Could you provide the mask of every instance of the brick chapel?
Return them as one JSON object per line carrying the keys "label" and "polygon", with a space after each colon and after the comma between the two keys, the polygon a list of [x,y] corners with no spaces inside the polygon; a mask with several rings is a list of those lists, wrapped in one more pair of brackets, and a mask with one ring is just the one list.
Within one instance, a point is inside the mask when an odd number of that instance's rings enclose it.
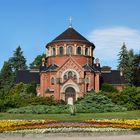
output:
{"label": "brick chapel", "polygon": [[46,47],[46,58],[43,58],[40,70],[22,70],[18,71],[16,78],[16,83],[22,82],[25,83],[29,83],[33,81],[37,82],[38,86],[37,87],[37,92],[38,96],[54,96],[55,99],[59,100],[63,100],[67,102],[72,99],[72,102],[76,101],[78,98],[83,96],[86,92],[92,91],[99,92],[101,83],[108,83],[114,85],[117,89],[122,90],[123,86],[125,82],[124,78],[118,70],[111,70],[111,68],[107,66],[100,68],[99,58],[94,59],[94,53],[95,45],[80,34],[71,26],[44,47]]}

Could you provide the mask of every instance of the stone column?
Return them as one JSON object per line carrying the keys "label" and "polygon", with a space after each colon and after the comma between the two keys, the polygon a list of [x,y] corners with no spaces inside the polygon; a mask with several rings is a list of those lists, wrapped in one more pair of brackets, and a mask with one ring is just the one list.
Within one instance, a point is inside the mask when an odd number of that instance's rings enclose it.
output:
{"label": "stone column", "polygon": [[58,52],[58,47],[59,46],[55,45],[56,53],[56,55],[60,54]]}
{"label": "stone column", "polygon": [[51,56],[51,46],[49,46],[48,49],[48,56]]}
{"label": "stone column", "polygon": [[65,43],[64,45],[64,55],[66,55],[67,51],[67,47]]}
{"label": "stone column", "polygon": [[52,47],[50,47],[50,56],[52,56]]}
{"label": "stone column", "polygon": [[76,52],[77,48],[77,44],[74,44],[74,50],[73,54],[76,55],[77,55]]}
{"label": "stone column", "polygon": [[92,47],[90,45],[89,52],[90,52],[89,54],[91,57],[92,53]]}
{"label": "stone column", "polygon": [[83,45],[83,55],[85,55],[85,45]]}

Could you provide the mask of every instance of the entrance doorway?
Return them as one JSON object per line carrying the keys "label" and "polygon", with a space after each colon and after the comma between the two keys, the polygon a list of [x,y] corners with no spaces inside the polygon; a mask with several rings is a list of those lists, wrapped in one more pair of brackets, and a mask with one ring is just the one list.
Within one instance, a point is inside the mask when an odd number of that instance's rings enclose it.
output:
{"label": "entrance doorway", "polygon": [[76,93],[74,88],[70,87],[68,87],[65,92],[65,100],[68,104],[73,105],[74,101],[75,103],[76,97]]}

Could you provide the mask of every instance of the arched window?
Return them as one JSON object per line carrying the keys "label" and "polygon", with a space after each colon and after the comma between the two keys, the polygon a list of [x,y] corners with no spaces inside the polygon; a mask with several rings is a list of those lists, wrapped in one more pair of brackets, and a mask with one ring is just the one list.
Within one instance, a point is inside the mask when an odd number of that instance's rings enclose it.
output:
{"label": "arched window", "polygon": [[78,47],[77,50],[77,54],[81,54],[81,47]]}
{"label": "arched window", "polygon": [[59,50],[59,54],[62,55],[64,54],[64,50],[63,47],[60,47]]}
{"label": "arched window", "polygon": [[88,48],[86,48],[85,51],[85,55],[88,55]]}
{"label": "arched window", "polygon": [[55,80],[53,76],[51,79],[51,84],[54,85],[55,84]]}
{"label": "arched window", "polygon": [[71,70],[70,71],[66,71],[63,76],[63,80],[65,81],[69,79],[74,79],[72,80],[77,81],[79,77],[77,73],[75,71]]}
{"label": "arched window", "polygon": [[70,45],[67,49],[67,54],[69,55],[73,54],[73,47],[71,46]]}
{"label": "arched window", "polygon": [[69,70],[68,74],[68,78],[72,78],[73,75],[71,70],[70,72]]}
{"label": "arched window", "polygon": [[64,80],[67,80],[67,75],[65,73],[64,78]]}
{"label": "arched window", "polygon": [[53,54],[51,55],[55,56],[56,55],[56,51],[54,47],[53,50]]}

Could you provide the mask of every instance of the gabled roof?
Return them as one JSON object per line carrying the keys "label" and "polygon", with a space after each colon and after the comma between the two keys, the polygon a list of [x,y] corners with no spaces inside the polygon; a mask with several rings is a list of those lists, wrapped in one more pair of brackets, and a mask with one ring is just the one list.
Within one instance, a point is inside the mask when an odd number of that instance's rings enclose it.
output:
{"label": "gabled roof", "polygon": [[45,66],[41,66],[40,69],[40,71],[55,71],[58,67],[59,69],[59,66],[55,64],[51,64],[51,66],[50,64],[47,68],[45,64]]}
{"label": "gabled roof", "polygon": [[55,71],[59,66],[55,64],[51,64],[51,65],[47,67],[46,71]]}
{"label": "gabled roof", "polygon": [[[32,82],[36,82],[38,85],[40,82],[40,73],[38,72],[34,72],[30,70],[19,70],[18,72],[17,70],[15,82],[16,84],[22,82],[27,84]],[[111,70],[111,72],[109,73],[101,73],[102,81],[101,81],[102,83],[115,84],[127,84],[127,82],[122,75],[121,77],[120,75],[120,71],[116,70]],[[55,66],[50,66],[49,69],[55,70]],[[85,67],[90,68],[92,67],[85,66]]]}
{"label": "gabled roof", "polygon": [[95,71],[93,72],[99,71],[94,67],[90,66],[89,64],[86,64],[81,67],[85,70],[83,71]]}
{"label": "gabled roof", "polygon": [[16,74],[15,83],[20,83],[21,82],[27,84],[32,82],[36,82],[38,85],[40,82],[40,76],[39,71],[37,72],[32,72],[29,70],[18,70]]}
{"label": "gabled roof", "polygon": [[80,65],[76,62],[77,61],[72,58],[74,57],[69,56],[65,61],[59,68],[58,71],[62,69],[64,66],[65,65],[67,65],[68,61],[72,61],[72,62],[76,64],[74,65],[77,65],[79,69],[81,69],[83,71],[82,67],[80,66],[82,65]]}
{"label": "gabled roof", "polygon": [[118,70],[111,70],[111,72],[109,73],[103,73],[101,74],[102,78],[102,82],[104,83],[113,84],[126,84],[127,82],[124,78],[124,76],[120,76],[120,71]]}
{"label": "gabled roof", "polygon": [[73,28],[72,27],[65,30],[65,31],[58,36],[53,40],[51,40],[53,41],[48,44],[55,42],[66,41],[68,42],[69,41],[78,41],[87,43],[93,46],[94,47],[95,47],[94,44],[89,41],[83,36]]}

